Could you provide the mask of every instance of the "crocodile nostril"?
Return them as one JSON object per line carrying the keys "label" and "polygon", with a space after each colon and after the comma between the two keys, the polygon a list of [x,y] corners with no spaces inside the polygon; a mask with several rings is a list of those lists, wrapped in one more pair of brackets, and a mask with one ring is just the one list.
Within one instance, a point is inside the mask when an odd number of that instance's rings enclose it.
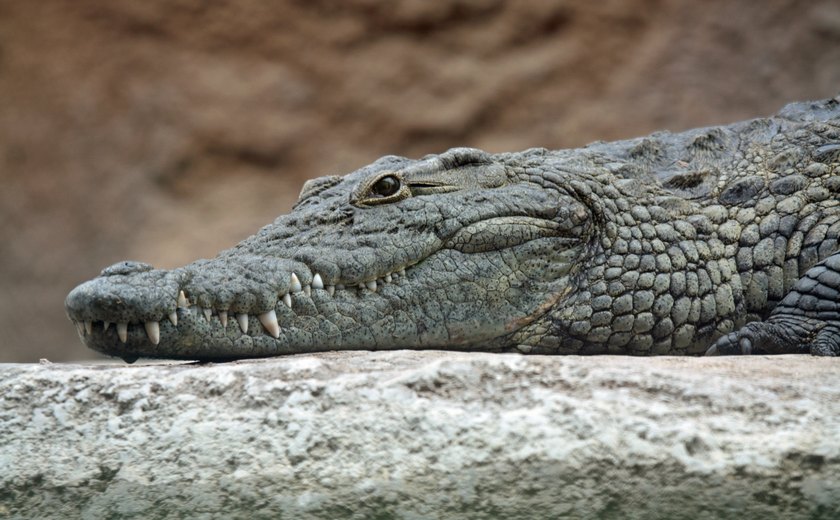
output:
{"label": "crocodile nostril", "polygon": [[100,276],[127,275],[137,273],[150,271],[155,268],[151,265],[146,263],[133,261],[123,261],[105,268],[101,271]]}

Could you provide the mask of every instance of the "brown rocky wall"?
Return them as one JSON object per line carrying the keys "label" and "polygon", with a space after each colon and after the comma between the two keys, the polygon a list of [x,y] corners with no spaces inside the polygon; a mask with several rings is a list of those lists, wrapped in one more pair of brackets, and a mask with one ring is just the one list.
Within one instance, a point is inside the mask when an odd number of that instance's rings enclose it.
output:
{"label": "brown rocky wall", "polygon": [[94,357],[79,344],[63,310],[63,298],[76,283],[96,275],[103,266],[128,258],[171,268],[230,246],[290,208],[305,178],[350,171],[384,154],[418,156],[456,146],[475,146],[497,152],[537,146],[570,148],[593,140],[629,137],[660,129],[675,130],[769,114],[789,101],[830,97],[840,92],[840,6],[834,1],[695,2],[671,0],[545,1],[460,0],[379,2],[375,0],[193,1],[8,0],[0,3],[0,332],[0,361],[63,360]]}

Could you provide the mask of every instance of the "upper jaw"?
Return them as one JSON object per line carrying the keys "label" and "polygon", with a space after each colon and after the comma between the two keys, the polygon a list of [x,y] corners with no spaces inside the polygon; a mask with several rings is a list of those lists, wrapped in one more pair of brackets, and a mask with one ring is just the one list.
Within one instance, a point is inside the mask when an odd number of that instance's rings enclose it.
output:
{"label": "upper jaw", "polygon": [[[91,348],[108,353],[135,352],[139,355],[154,357],[154,349],[167,347],[166,357],[172,357],[171,348],[174,343],[201,342],[212,343],[247,334],[263,334],[277,339],[283,328],[295,321],[297,311],[309,315],[339,292],[356,291],[360,294],[375,293],[387,285],[406,277],[406,267],[398,266],[373,278],[344,283],[333,276],[315,271],[306,264],[295,260],[244,255],[235,257],[202,260],[175,270],[156,270],[144,264],[122,263],[103,270],[102,275],[75,288],[66,298],[65,305],[68,316],[75,324],[82,341]],[[124,269],[125,265],[141,266],[135,269]]]}
{"label": "upper jaw", "polygon": [[108,272],[110,268],[103,271],[102,275],[78,286],[69,293],[65,301],[65,307],[69,318],[74,321],[81,322],[100,320],[113,323],[156,320],[174,310],[176,301],[170,301],[173,295],[177,297],[182,276],[175,271],[153,270],[130,273]]}

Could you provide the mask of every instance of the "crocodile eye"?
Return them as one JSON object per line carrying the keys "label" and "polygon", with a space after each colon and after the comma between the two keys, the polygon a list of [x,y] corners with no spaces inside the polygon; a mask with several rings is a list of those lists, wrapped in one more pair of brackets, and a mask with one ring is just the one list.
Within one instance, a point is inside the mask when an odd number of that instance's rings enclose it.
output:
{"label": "crocodile eye", "polygon": [[388,197],[397,193],[400,189],[401,185],[400,181],[396,176],[388,175],[378,180],[371,188],[372,193],[381,197]]}

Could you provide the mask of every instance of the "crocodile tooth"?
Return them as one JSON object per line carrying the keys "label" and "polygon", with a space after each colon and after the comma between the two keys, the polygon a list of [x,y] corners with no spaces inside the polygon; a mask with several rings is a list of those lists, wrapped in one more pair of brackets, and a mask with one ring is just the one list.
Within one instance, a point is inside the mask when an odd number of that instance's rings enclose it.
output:
{"label": "crocodile tooth", "polygon": [[212,314],[212,309],[208,308],[203,308],[203,313],[207,321],[210,322]]}
{"label": "crocodile tooth", "polygon": [[271,310],[269,311],[258,315],[258,319],[269,334],[275,338],[279,338],[280,331],[280,327],[278,323],[275,310]]}
{"label": "crocodile tooth", "polygon": [[307,285],[303,287],[303,290],[306,295],[311,297],[311,286],[309,285]]}
{"label": "crocodile tooth", "polygon": [[370,290],[374,292],[376,292],[377,288],[377,284],[376,280],[371,280],[373,281],[366,282],[364,285]]}
{"label": "crocodile tooth", "polygon": [[303,289],[302,288],[300,281],[296,274],[293,272],[291,275],[291,283],[290,292],[299,292]]}
{"label": "crocodile tooth", "polygon": [[76,327],[78,335],[82,337],[85,335],[85,331],[84,326],[82,323],[73,321]]}
{"label": "crocodile tooth", "polygon": [[327,291],[330,296],[333,296],[335,292],[336,288],[336,286],[332,285],[328,285],[326,288]]}
{"label": "crocodile tooth", "polygon": [[145,330],[151,342],[155,345],[159,344],[160,338],[160,330],[158,321],[149,321],[144,323]]}
{"label": "crocodile tooth", "polygon": [[391,273],[389,273],[384,276],[384,281],[387,283],[391,283],[393,279]]}
{"label": "crocodile tooth", "polygon": [[107,331],[111,324],[111,322],[106,321],[104,322],[103,323],[103,332]]}
{"label": "crocodile tooth", "polygon": [[312,283],[312,288],[319,289],[324,289],[324,285],[322,279],[320,275],[316,273],[313,278]]}
{"label": "crocodile tooth", "polygon": [[84,327],[85,331],[88,335],[92,334],[92,322],[90,321],[85,321],[84,323]]}
{"label": "crocodile tooth", "polygon": [[404,277],[406,274],[405,268],[403,268],[399,270],[399,275],[402,277]]}
{"label": "crocodile tooth", "polygon": [[168,318],[173,325],[177,327],[177,311],[171,311],[173,312],[169,313]]}
{"label": "crocodile tooth", "polygon": [[224,329],[227,327],[228,319],[228,315],[227,311],[219,311],[218,314],[219,319]]}
{"label": "crocodile tooth", "polygon": [[292,301],[290,295],[291,294],[286,293],[282,298],[282,300],[287,307],[291,308],[292,306]]}
{"label": "crocodile tooth", "polygon": [[118,336],[122,343],[127,343],[127,322],[120,322],[116,324],[116,328]]}
{"label": "crocodile tooth", "polygon": [[241,330],[243,334],[248,332],[248,315],[243,313],[241,313],[236,315],[236,318],[239,324]]}
{"label": "crocodile tooth", "polygon": [[189,303],[183,290],[180,290],[177,302],[177,307],[182,308],[187,308],[189,307]]}

